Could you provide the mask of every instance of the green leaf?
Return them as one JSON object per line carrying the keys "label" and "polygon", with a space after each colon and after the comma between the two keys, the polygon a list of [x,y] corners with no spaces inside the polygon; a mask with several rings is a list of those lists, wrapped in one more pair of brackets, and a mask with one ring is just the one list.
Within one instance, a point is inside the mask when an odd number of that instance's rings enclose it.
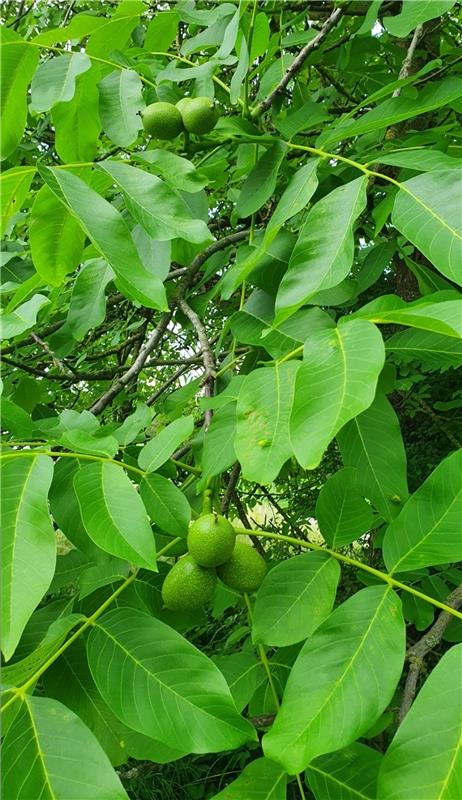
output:
{"label": "green leaf", "polygon": [[55,148],[63,163],[92,162],[96,154],[98,140],[101,130],[101,125],[99,113],[99,95],[97,84],[100,72],[97,66],[93,65],[91,69],[79,77],[76,81],[76,88],[74,96],[71,101],[55,105],[51,112],[52,122],[55,129]]}
{"label": "green leaf", "polygon": [[246,376],[239,395],[236,414],[237,424],[234,446],[236,455],[242,467],[243,476],[247,480],[253,480],[263,484],[269,484],[276,478],[281,468],[293,453],[289,437],[289,421],[294,395],[295,380],[300,364],[295,361],[289,361],[282,364],[254,370]]}
{"label": "green leaf", "polygon": [[119,186],[123,192],[127,207],[134,219],[142,225],[150,236],[160,241],[167,241],[178,237],[194,243],[207,243],[213,238],[204,221],[200,219],[192,219],[190,211],[185,202],[163,181],[145,171],[121,162],[107,160],[98,164],[99,169],[105,170]]}
{"label": "green leaf", "polygon": [[103,321],[106,313],[106,304],[105,289],[115,275],[104,259],[96,258],[85,262],[78,274],[73,287],[67,319],[72,334],[75,339],[82,341],[90,329],[98,327]]}
{"label": "green leaf", "polygon": [[180,746],[187,752],[196,753],[220,752],[238,747],[248,741],[256,741],[255,730],[237,712],[225,679],[211,660],[174,630],[158,620],[134,609],[121,608],[109,612],[99,618],[90,634],[87,647],[89,664],[95,683],[109,707],[128,726],[173,748]]}
{"label": "green leaf", "polygon": [[202,477],[199,483],[198,490],[206,488],[209,479],[224,472],[236,462],[236,456],[233,442],[236,429],[236,403],[231,403],[219,409],[212,419],[210,426],[204,436],[201,458],[202,472]]}
{"label": "green leaf", "polygon": [[144,44],[145,50],[152,51],[167,51],[174,39],[177,32],[179,22],[179,18],[175,10],[168,10],[155,15],[151,20],[147,28]]}
{"label": "green leaf", "polygon": [[358,742],[356,742],[346,748],[315,759],[308,767],[305,773],[307,780],[316,800],[375,800],[378,774],[383,757],[379,751]]}
{"label": "green leaf", "polygon": [[306,768],[313,758],[348,745],[367,731],[388,705],[396,688],[403,667],[405,651],[405,626],[401,612],[399,599],[389,587],[372,586],[359,591],[337,608],[306,642],[296,660],[288,679],[281,707],[269,732],[263,737],[263,747],[265,755],[283,765],[289,774],[295,774]]}
{"label": "green leaf", "polygon": [[280,358],[287,355],[302,345],[307,338],[307,334],[320,329],[335,328],[335,322],[329,314],[317,308],[302,309],[285,321],[277,328],[271,327],[274,314],[274,299],[261,290],[255,290],[241,311],[237,311],[230,319],[231,329],[238,341],[258,347],[263,347],[274,358]]}
{"label": "green leaf", "polygon": [[120,147],[127,147],[133,144],[137,138],[138,132],[143,125],[139,113],[144,106],[142,94],[142,83],[137,73],[130,69],[117,69],[105,77],[99,84],[100,103],[99,107],[102,125],[107,136],[114,144]]}
{"label": "green leaf", "polygon": [[422,800],[455,800],[462,791],[461,769],[460,698],[462,693],[461,676],[462,645],[458,644],[446,652],[428,677],[404,720],[398,729],[384,757],[379,775],[377,800],[407,800],[415,796]]}
{"label": "green leaf", "polygon": [[353,320],[337,326],[334,330],[315,331],[307,340],[304,347],[304,359],[297,374],[295,388],[295,399],[290,421],[290,434],[295,455],[300,464],[306,469],[313,469],[318,465],[327,446],[341,428],[351,419],[367,408],[373,402],[378,378],[384,363],[384,345],[380,334],[376,327]]}
{"label": "green leaf", "polygon": [[176,189],[186,192],[195,193],[204,188],[208,182],[208,178],[196,170],[196,168],[192,162],[185,158],[181,157],[175,153],[162,149],[155,149],[134,154],[135,158],[152,166],[154,171],[160,174],[161,177]]}
{"label": "green leaf", "polygon": [[[300,234],[289,262],[289,267],[281,282],[276,299],[276,325],[292,314],[318,292],[338,285],[348,274],[353,264],[354,242],[353,227],[356,220],[365,207],[367,178],[364,176],[341,186],[334,190],[316,203],[309,213]],[[326,226],[326,219],[335,219],[335,227]]]}
{"label": "green leaf", "polygon": [[124,294],[150,308],[166,309],[167,305],[164,287],[156,276],[146,270],[142,264],[126,223],[117,209],[75,175],[59,170],[42,167],[41,174],[58,199],[67,207],[78,221],[81,227],[115,272],[121,289]]}
{"label": "green leaf", "polygon": [[462,338],[462,317],[461,312],[462,300],[456,291],[441,291],[432,294],[413,302],[407,303],[395,295],[383,295],[370,302],[355,313],[355,317],[366,319],[378,324],[388,324],[392,323],[409,326],[452,337]]}
{"label": "green leaf", "polygon": [[31,299],[19,306],[13,311],[9,313],[1,313],[0,317],[1,323],[1,335],[2,339],[10,339],[26,331],[35,325],[38,313],[42,307],[50,302],[48,298],[40,294],[36,294]]}
{"label": "green leaf", "polygon": [[319,551],[295,556],[280,563],[270,570],[258,591],[253,616],[252,637],[254,642],[274,646],[286,646],[305,640],[332,611],[340,572],[339,564],[331,557]]}
{"label": "green leaf", "polygon": [[318,182],[316,171],[319,164],[319,159],[310,159],[308,163],[299,169],[292,178],[289,184],[283,193],[267,225],[261,242],[249,255],[244,261],[238,262],[226,272],[222,285],[222,295],[226,298],[230,297],[233,292],[252,271],[258,263],[276,237],[284,223],[293,216],[303,210],[308,203],[317,188]]}
{"label": "green leaf", "polygon": [[[59,648],[64,641],[71,630],[80,622],[84,621],[85,617],[81,614],[69,614],[62,617],[58,617],[55,621],[51,623],[43,639],[33,651],[29,653],[22,659],[8,666],[2,668],[2,681],[5,685],[9,685],[19,687],[33,676],[42,665],[44,665]],[[72,551],[70,552],[76,553],[79,551]]]}
{"label": "green leaf", "polygon": [[265,758],[259,758],[246,765],[241,774],[223,790],[213,796],[210,800],[248,800],[286,800],[287,775],[279,765]]}
{"label": "green leaf", "polygon": [[462,285],[462,221],[459,212],[458,205],[462,191],[462,179],[460,170],[448,170],[420,175],[402,183],[396,197],[392,213],[392,221],[396,228],[419,249],[440,272],[452,281]]}
{"label": "green leaf", "polygon": [[[21,706],[5,737],[3,753],[3,796],[17,800],[27,800],[32,797],[47,800],[108,800],[127,800],[127,796],[106,755],[97,740],[80,719],[65,706],[53,699],[24,695],[21,700]],[[18,770],[19,760],[22,766]]]}
{"label": "green leaf", "polygon": [[323,536],[331,548],[337,549],[358,539],[373,526],[373,516],[371,508],[358,491],[357,484],[356,470],[351,467],[345,467],[332,475],[322,486],[316,505],[315,515]]}
{"label": "green leaf", "polygon": [[166,462],[178,448],[182,444],[191,436],[194,428],[194,418],[191,416],[186,416],[178,419],[169,424],[153,437],[141,450],[138,457],[138,464],[140,468],[146,472],[154,472]]}
{"label": "green leaf", "polygon": [[462,95],[461,83],[455,75],[439,82],[433,81],[422,90],[416,97],[415,93],[410,95],[404,93],[397,97],[390,98],[364,114],[355,120],[347,120],[323,133],[317,141],[317,146],[325,147],[333,142],[348,138],[355,137],[368,132],[383,129],[410,118],[424,114],[451,103]]}
{"label": "green leaf", "polygon": [[13,458],[2,461],[1,466],[3,499],[1,511],[2,517],[2,650],[6,660],[11,659],[28,620],[50,585],[55,568],[56,550],[55,536],[47,505],[47,496],[53,474],[53,460],[46,456],[39,455],[34,458]]}
{"label": "green leaf", "polygon": [[47,46],[73,39],[80,39],[86,36],[99,27],[107,23],[106,17],[96,17],[89,14],[82,13],[73,15],[69,23],[64,27],[53,28],[41,31],[38,35],[34,36],[31,40],[36,44]]}
{"label": "green leaf", "polygon": [[85,235],[80,225],[72,215],[67,207],[63,205],[46,184],[37,193],[31,210],[29,234],[32,259],[38,274],[48,283],[58,287],[63,281],[66,275],[74,270],[81,260]]}
{"label": "green leaf", "polygon": [[134,440],[142,430],[149,426],[153,413],[151,409],[144,403],[138,403],[133,413],[126,417],[122,425],[113,432],[115,437],[121,446],[125,446]]}
{"label": "green leaf", "polygon": [[156,570],[155,543],[145,509],[135,487],[122,468],[110,463],[94,463],[84,467],[77,472],[73,480],[82,519],[86,530],[91,539],[102,549],[111,554],[152,570]]}
{"label": "green leaf", "polygon": [[36,435],[36,431],[34,423],[30,415],[24,409],[7,398],[2,397],[1,404],[2,430],[7,431],[15,437],[21,439],[29,440]]}
{"label": "green leaf", "polygon": [[337,435],[337,439],[345,466],[356,468],[356,485],[361,494],[369,499],[383,518],[391,522],[397,515],[408,496],[406,456],[398,419],[393,408],[385,396],[378,393],[372,405],[364,412],[348,423]]}
{"label": "green leaf", "polygon": [[442,461],[405,504],[399,515],[387,529],[383,543],[383,554],[385,563],[389,572],[403,572],[444,563],[462,560],[462,538],[460,534],[460,525],[462,517],[462,448]]}
{"label": "green leaf", "polygon": [[73,483],[75,475],[81,468],[83,463],[75,459],[63,457],[55,463],[53,481],[49,494],[50,508],[53,517],[60,529],[73,545],[80,550],[92,561],[97,561],[107,557],[105,553],[99,549],[89,537],[84,527]]}
{"label": "green leaf", "polygon": [[65,446],[69,450],[87,454],[92,454],[102,456],[113,457],[117,452],[119,448],[118,442],[116,438],[112,436],[96,436],[84,430],[67,430],[59,436],[59,442]]}
{"label": "green leaf", "polygon": [[142,479],[140,486],[140,495],[151,519],[161,530],[175,537],[186,537],[191,517],[191,510],[185,495],[171,481],[161,475],[151,474]]}
{"label": "green leaf", "polygon": [[385,341],[386,351],[397,354],[401,361],[407,362],[415,360],[433,369],[439,369],[451,366],[456,367],[462,365],[462,342],[454,338],[426,331],[416,330],[399,331]]}
{"label": "green leaf", "polygon": [[383,24],[392,36],[403,38],[405,37],[418,26],[430,20],[441,16],[452,8],[455,4],[455,0],[424,0],[418,3],[413,0],[403,0],[401,12],[393,17],[388,16],[383,18]]}
{"label": "green leaf", "polygon": [[30,167],[23,167],[19,166],[3,172],[0,181],[1,190],[0,193],[1,213],[0,236],[5,233],[7,223],[10,218],[20,210],[25,200],[33,178],[35,170]]}
{"label": "green leaf", "polygon": [[128,756],[123,741],[123,725],[113,714],[102,699],[93,681],[88,665],[84,643],[81,637],[69,648],[49,667],[44,676],[44,685],[47,696],[63,703],[82,720],[99,742],[112,764],[116,766],[127,761]]}
{"label": "green leaf", "polygon": [[13,153],[22,138],[27,118],[27,90],[39,60],[39,48],[32,47],[15,32],[3,25],[0,34],[0,65],[2,77],[0,100],[0,113],[2,121],[2,130],[0,160],[3,161]]}
{"label": "green leaf", "polygon": [[92,32],[88,40],[86,50],[89,55],[96,56],[100,58],[108,58],[115,50],[123,51],[128,43],[133,29],[138,25],[140,14],[146,11],[145,3],[137,0],[124,0],[118,3],[112,16],[105,19],[104,24],[100,26]]}
{"label": "green leaf", "polygon": [[287,152],[287,147],[285,143],[277,141],[263,154],[249,174],[242,188],[236,204],[236,212],[238,217],[243,218],[250,216],[263,206],[266,201],[274,194],[279,168],[283,159]]}
{"label": "green leaf", "polygon": [[242,711],[248,704],[258,687],[267,679],[261,663],[250,650],[244,652],[237,652],[230,655],[223,655],[213,656],[213,660],[223,674],[227,682],[229,687],[238,711]]}
{"label": "green leaf", "polygon": [[73,52],[50,58],[40,64],[34,75],[31,85],[31,96],[30,111],[40,113],[48,111],[59,102],[69,102],[74,96],[77,77],[91,68],[91,61],[85,53],[79,52]]}
{"label": "green leaf", "polygon": [[386,154],[380,154],[379,161],[380,164],[387,164],[423,172],[432,171],[440,171],[452,169],[460,169],[462,166],[462,159],[453,157],[441,151],[429,149],[425,147],[419,147],[414,150],[408,150],[393,152]]}

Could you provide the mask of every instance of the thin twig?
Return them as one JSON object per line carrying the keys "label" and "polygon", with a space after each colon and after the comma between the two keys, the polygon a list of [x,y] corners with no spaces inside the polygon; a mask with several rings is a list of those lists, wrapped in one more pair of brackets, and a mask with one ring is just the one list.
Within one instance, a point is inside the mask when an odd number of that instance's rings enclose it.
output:
{"label": "thin twig", "polygon": [[338,22],[342,16],[342,9],[336,8],[330,15],[320,30],[312,40],[305,45],[294,60],[275,89],[270,92],[265,99],[258,104],[251,112],[252,118],[257,118],[270,108],[276,98],[284,92],[287,86],[294,76],[300,69],[309,55],[316,50],[331,30]]}
{"label": "thin twig", "polygon": [[164,312],[158,324],[141,349],[137,357],[129,368],[89,409],[92,413],[96,415],[102,412],[113,399],[118,394],[132,381],[136,378],[143,368],[148,357],[159,343],[166,329],[171,318],[171,312]]}
{"label": "thin twig", "polygon": [[[415,29],[413,36],[400,70],[398,79],[403,79],[408,77],[412,66],[413,59],[417,45],[423,33],[423,24],[419,24]],[[397,87],[394,91],[392,95],[393,98],[400,96],[401,92],[401,87]]]}
{"label": "thin twig", "polygon": [[231,472],[230,476],[223,499],[221,505],[221,511],[224,516],[228,515],[230,505],[237,483],[239,479],[241,469],[240,465],[237,461]]}
{"label": "thin twig", "polygon": [[[398,714],[398,721],[401,722],[409,711],[417,691],[417,686],[420,672],[424,665],[424,659],[427,654],[439,644],[448,625],[452,618],[448,612],[443,611],[439,615],[436,621],[430,629],[408,651],[406,655],[409,662],[409,670],[406,679],[401,705]],[[462,606],[462,584],[460,584],[449,596],[445,602],[448,606],[457,610]]]}

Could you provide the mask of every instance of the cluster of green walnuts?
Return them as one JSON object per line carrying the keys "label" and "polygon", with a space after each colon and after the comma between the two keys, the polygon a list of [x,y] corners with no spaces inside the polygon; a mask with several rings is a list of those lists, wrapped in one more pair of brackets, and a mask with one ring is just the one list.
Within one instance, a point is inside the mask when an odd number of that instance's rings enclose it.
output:
{"label": "cluster of green walnuts", "polygon": [[171,140],[177,137],[181,132],[192,133],[198,135],[203,135],[210,132],[214,127],[218,118],[218,112],[212,100],[206,97],[184,97],[174,105],[167,102],[155,102],[146,107],[141,114],[144,127],[147,133],[154,138],[165,140]]}
{"label": "cluster of green walnuts", "polygon": [[189,553],[181,558],[172,568],[165,578],[162,589],[162,598],[165,606],[172,611],[181,612],[194,610],[203,606],[212,599],[218,577],[228,586],[241,593],[250,593],[256,591],[262,582],[267,570],[266,562],[253,547],[243,542],[237,541],[234,529],[227,519],[215,513],[207,513],[199,517],[190,527],[187,539]]}

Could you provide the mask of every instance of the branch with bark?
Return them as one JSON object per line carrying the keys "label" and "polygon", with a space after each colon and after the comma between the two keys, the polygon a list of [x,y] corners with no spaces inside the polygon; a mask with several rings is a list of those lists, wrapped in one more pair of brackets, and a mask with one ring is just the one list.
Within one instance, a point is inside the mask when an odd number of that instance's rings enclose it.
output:
{"label": "branch with bark", "polygon": [[268,94],[266,98],[262,101],[252,110],[251,114],[252,118],[258,118],[269,109],[277,97],[283,94],[287,86],[297,72],[300,70],[308,56],[318,48],[331,30],[338,22],[342,16],[342,9],[335,9],[330,15],[320,30],[312,40],[305,45],[296,57],[276,87]]}
{"label": "branch with bark", "polygon": [[[443,611],[439,615],[436,621],[430,629],[407,652],[406,657],[409,662],[409,669],[406,680],[401,705],[398,714],[398,721],[402,722],[410,708],[417,692],[417,686],[420,673],[424,665],[424,660],[427,654],[437,646],[441,641],[444,633],[452,618],[451,614]],[[448,596],[445,604],[454,609],[459,609],[462,605],[462,583]]]}

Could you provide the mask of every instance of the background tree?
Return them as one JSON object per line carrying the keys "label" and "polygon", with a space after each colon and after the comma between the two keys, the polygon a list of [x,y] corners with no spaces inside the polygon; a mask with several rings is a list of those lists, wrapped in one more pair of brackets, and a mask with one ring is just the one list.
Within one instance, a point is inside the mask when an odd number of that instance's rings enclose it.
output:
{"label": "background tree", "polygon": [[[12,800],[134,798],[270,799],[452,800],[460,794],[461,569],[461,324],[461,107],[460,4],[454,0],[307,1],[45,2],[2,5],[2,320],[3,358],[2,437],[3,592],[2,605],[4,796]],[[185,561],[189,523],[205,513],[229,517],[239,538],[233,553],[203,562],[203,519]],[[241,554],[254,571],[236,575]]]}

